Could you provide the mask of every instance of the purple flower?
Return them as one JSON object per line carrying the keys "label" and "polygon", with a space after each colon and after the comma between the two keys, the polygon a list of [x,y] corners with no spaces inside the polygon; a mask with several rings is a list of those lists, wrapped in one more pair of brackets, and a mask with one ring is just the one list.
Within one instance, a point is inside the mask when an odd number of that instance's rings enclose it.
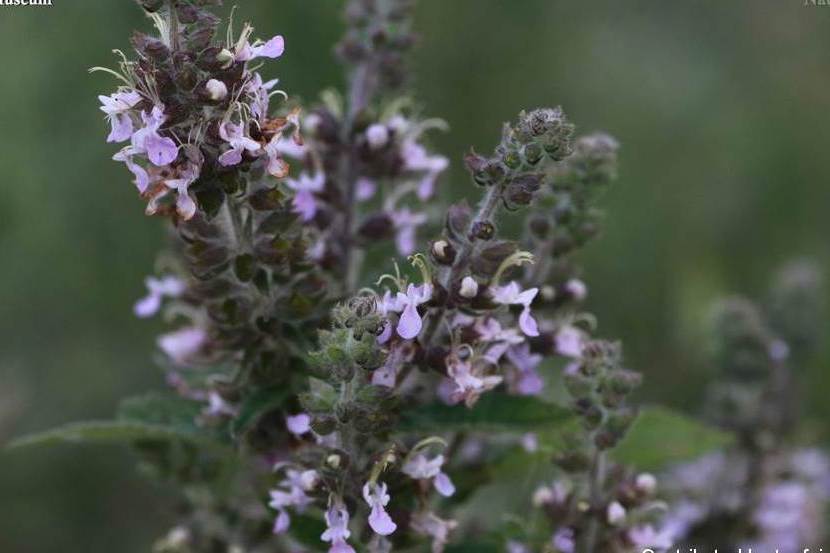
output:
{"label": "purple flower", "polygon": [[269,110],[270,98],[270,90],[279,83],[279,79],[274,79],[263,83],[262,76],[258,73],[253,73],[251,79],[245,84],[244,89],[250,98],[250,103],[251,113],[257,121],[263,121],[267,116]]}
{"label": "purple flower", "polygon": [[218,160],[221,165],[226,166],[233,166],[239,164],[242,160],[243,151],[256,152],[261,148],[260,144],[246,135],[242,126],[228,121],[220,124],[219,129],[220,137],[230,145],[231,149],[220,155]]}
{"label": "purple flower", "polygon": [[402,311],[397,327],[397,332],[400,337],[406,339],[411,339],[417,337],[421,330],[422,326],[422,319],[417,309],[417,306],[430,300],[433,289],[432,284],[426,283],[419,286],[409,284],[405,293],[398,292],[396,300],[396,304],[397,309]]}
{"label": "purple flower", "polygon": [[166,276],[159,279],[154,277],[149,277],[144,281],[148,291],[148,294],[134,305],[134,311],[135,315],[141,318],[147,318],[157,313],[161,305],[162,300],[165,296],[174,298],[179,296],[185,291],[185,283],[180,279],[173,276]]}
{"label": "purple flower", "polygon": [[376,150],[382,148],[388,143],[389,137],[389,130],[386,125],[378,123],[369,126],[366,131],[366,139],[371,149]]}
{"label": "purple flower", "polygon": [[176,210],[183,220],[189,220],[195,215],[197,208],[196,204],[189,194],[189,186],[198,179],[201,172],[201,159],[199,163],[189,162],[180,170],[177,178],[171,179],[167,179],[163,181],[166,188],[162,188],[154,192],[147,207],[146,213],[151,215],[157,211],[159,199],[165,195],[166,190],[175,191],[177,196],[176,201]]}
{"label": "purple flower", "polygon": [[667,549],[672,546],[672,538],[667,532],[657,531],[650,525],[641,525],[630,529],[627,536],[634,546],[639,547],[652,548],[658,551]]}
{"label": "purple flower", "polygon": [[365,201],[371,199],[374,195],[377,189],[377,184],[374,180],[367,177],[359,177],[356,182],[356,199],[359,201]]}
{"label": "purple flower", "polygon": [[519,317],[519,326],[524,333],[528,336],[534,337],[539,335],[538,326],[536,321],[532,316],[530,307],[532,302],[538,293],[538,288],[532,288],[522,291],[519,285],[516,281],[511,281],[508,285],[493,287],[491,291],[494,302],[505,305],[522,305],[524,308]]}
{"label": "purple flower", "polygon": [[[401,366],[406,362],[410,360],[414,352],[413,347],[408,342],[396,342],[392,346],[383,365],[372,373],[372,384],[378,386],[382,386],[390,388],[394,388],[396,384],[398,371]],[[391,325],[387,324],[384,332],[391,334]]]}
{"label": "purple flower", "polygon": [[423,213],[413,213],[408,208],[404,207],[390,214],[396,230],[396,246],[399,254],[406,257],[415,251],[416,235],[416,228],[427,221],[427,216]]}
{"label": "purple flower", "polygon": [[321,172],[317,173],[312,177],[303,171],[297,179],[288,179],[286,182],[287,186],[296,191],[293,201],[294,209],[299,214],[303,222],[313,219],[317,210],[317,201],[314,194],[323,191],[325,183],[325,175]]}
{"label": "purple flower", "polygon": [[306,413],[298,413],[300,414],[286,416],[286,426],[290,433],[297,437],[299,437],[311,431],[310,423],[312,418]]}
{"label": "purple flower", "polygon": [[573,529],[568,527],[558,529],[552,538],[552,543],[555,549],[561,553],[574,553],[575,549],[575,534]]}
{"label": "purple flower", "polygon": [[414,514],[411,523],[412,529],[420,534],[429,536],[433,539],[432,548],[432,553],[442,553],[448,540],[450,532],[457,527],[458,523],[454,520],[445,520],[440,518],[431,512],[425,511]]}
{"label": "purple flower", "polygon": [[285,478],[280,482],[279,487],[269,492],[270,498],[269,506],[277,511],[273,532],[278,534],[286,531],[290,524],[290,517],[286,509],[290,507],[302,512],[313,500],[306,494],[316,486],[319,476],[317,472],[313,470],[300,471],[292,469],[287,469]]}
{"label": "purple flower", "polygon": [[328,553],[355,553],[355,551],[346,541],[350,536],[350,532],[348,528],[349,520],[349,514],[345,507],[339,502],[334,502],[325,513],[325,519],[327,528],[321,536],[322,541],[332,543]]}
{"label": "purple flower", "polygon": [[445,460],[444,456],[440,454],[430,460],[422,453],[417,453],[409,458],[401,469],[403,473],[417,480],[424,480],[433,479],[433,485],[440,495],[447,497],[451,497],[455,492],[455,488],[448,475],[441,470]]}
{"label": "purple flower", "polygon": [[178,155],[178,148],[176,144],[171,138],[161,136],[158,131],[161,126],[166,120],[163,106],[155,105],[150,113],[142,112],[141,116],[145,126],[132,134],[131,149],[127,155],[146,154],[148,159],[155,165],[160,167],[168,165],[174,161]]}
{"label": "purple flower", "polygon": [[455,355],[450,355],[447,360],[447,371],[455,386],[450,393],[450,399],[454,404],[463,401],[469,408],[477,401],[481,394],[494,388],[502,382],[502,376],[496,375],[485,376],[468,361],[462,360]]}
{"label": "purple flower", "polygon": [[236,409],[222,398],[216,391],[211,390],[208,394],[208,405],[204,410],[204,414],[212,417],[225,416],[235,416],[237,413]]}
{"label": "purple flower", "polygon": [[509,361],[516,369],[518,373],[514,379],[511,387],[516,394],[523,395],[538,395],[542,390],[544,386],[544,382],[536,370],[536,368],[541,362],[543,358],[541,355],[531,353],[529,344],[525,342],[519,346],[515,346],[508,350],[506,354]]}
{"label": "purple flower", "polygon": [[555,338],[555,345],[557,353],[567,357],[578,358],[582,356],[584,344],[583,334],[576,328],[572,326],[564,326],[557,331]]}
{"label": "purple flower", "polygon": [[583,301],[587,296],[588,291],[586,286],[584,282],[578,279],[569,279],[565,284],[565,290],[577,301]]}
{"label": "purple flower", "polygon": [[474,330],[478,333],[480,342],[488,344],[485,353],[483,357],[488,361],[494,364],[498,364],[502,356],[510,347],[524,342],[524,337],[514,328],[503,328],[496,318],[488,317],[477,320],[474,326]]}
{"label": "purple flower", "polygon": [[207,334],[203,329],[196,327],[185,327],[176,331],[160,336],[157,342],[161,350],[175,363],[180,365],[185,364],[200,352],[207,341]]}
{"label": "purple flower", "polygon": [[129,170],[133,173],[135,179],[134,181],[140,193],[144,194],[150,184],[151,179],[147,170],[133,161],[131,155],[132,148],[129,147],[116,153],[112,158],[113,160],[117,161],[124,162]]}
{"label": "purple flower", "polygon": [[401,154],[403,158],[405,169],[425,173],[420,182],[417,191],[417,195],[421,200],[425,200],[432,196],[434,189],[434,184],[439,174],[447,168],[448,164],[447,158],[438,155],[434,156],[428,155],[427,150],[413,139],[409,139],[404,142],[401,147]]}
{"label": "purple flower", "polygon": [[258,42],[252,45],[246,40],[237,46],[235,61],[250,61],[259,57],[264,57],[272,59],[279,58],[284,52],[284,38],[278,35],[264,43]]}
{"label": "purple flower", "polygon": [[126,90],[117,92],[109,96],[99,95],[98,97],[101,103],[100,109],[106,114],[111,126],[111,131],[107,138],[107,142],[122,142],[128,140],[133,133],[133,122],[128,112],[143,99],[141,95],[134,90]]}
{"label": "purple flower", "polygon": [[387,492],[387,485],[384,483],[373,483],[367,482],[362,489],[364,499],[371,508],[371,512],[368,518],[369,525],[374,532],[382,536],[386,536],[392,534],[397,527],[384,508],[390,500],[390,496]]}

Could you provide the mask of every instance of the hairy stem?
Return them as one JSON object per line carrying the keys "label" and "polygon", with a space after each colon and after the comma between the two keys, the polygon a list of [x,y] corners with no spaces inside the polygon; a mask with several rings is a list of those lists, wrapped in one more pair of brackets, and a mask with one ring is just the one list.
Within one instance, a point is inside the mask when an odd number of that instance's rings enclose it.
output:
{"label": "hairy stem", "polygon": [[605,477],[605,465],[606,461],[604,452],[597,447],[595,453],[589,475],[589,495],[591,514],[585,533],[579,537],[577,551],[580,553],[594,553],[596,550],[596,543],[601,518],[606,514],[600,509]]}
{"label": "hairy stem", "polygon": [[[461,275],[468,265],[478,239],[472,233],[474,225],[478,222],[494,223],[494,219],[503,193],[503,185],[495,185],[490,187],[482,201],[475,217],[471,220],[467,230],[467,239],[457,253],[455,261],[440,284],[449,292],[452,285]],[[426,347],[430,344],[442,322],[446,312],[446,302],[431,313],[421,343]]]}

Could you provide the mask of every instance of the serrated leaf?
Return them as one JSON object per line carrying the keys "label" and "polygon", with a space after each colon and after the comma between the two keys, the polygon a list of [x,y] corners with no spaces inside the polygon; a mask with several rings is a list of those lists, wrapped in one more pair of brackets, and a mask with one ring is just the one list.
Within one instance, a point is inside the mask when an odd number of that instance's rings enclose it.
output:
{"label": "serrated leaf", "polygon": [[123,420],[125,421],[95,421],[71,423],[54,429],[21,437],[11,441],[6,447],[12,449],[43,445],[52,445],[62,443],[128,443],[141,440],[181,440],[222,449],[222,445],[200,434],[186,432],[167,426],[155,424],[149,424]]}
{"label": "serrated leaf", "polygon": [[244,399],[239,408],[239,413],[231,424],[231,429],[232,435],[237,436],[243,433],[256,423],[259,418],[269,411],[282,405],[289,396],[289,390],[287,386],[282,386],[278,388],[269,388],[258,391]]}
{"label": "serrated leaf", "polygon": [[619,461],[633,466],[641,470],[657,471],[671,464],[690,460],[716,449],[727,446],[734,440],[730,434],[700,422],[689,416],[665,407],[655,406],[643,409],[624,439],[614,451],[613,456]]}
{"label": "serrated leaf", "polygon": [[497,393],[489,393],[482,396],[472,408],[461,405],[451,406],[438,402],[422,407],[404,414],[398,428],[403,431],[434,432],[457,430],[486,431],[502,431],[515,430],[525,432],[540,428],[549,428],[554,425],[564,425],[574,417],[569,410],[557,404],[549,403],[533,397],[513,396]]}

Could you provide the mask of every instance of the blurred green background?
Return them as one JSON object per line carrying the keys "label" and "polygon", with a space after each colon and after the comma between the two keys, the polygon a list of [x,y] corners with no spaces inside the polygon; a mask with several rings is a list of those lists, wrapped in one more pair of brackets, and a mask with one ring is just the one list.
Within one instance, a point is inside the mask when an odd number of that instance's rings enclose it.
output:
{"label": "blurred green background", "polygon": [[[415,57],[417,95],[427,114],[446,118],[452,131],[433,140],[453,161],[452,171],[443,181],[447,197],[474,192],[458,161],[469,144],[486,151],[496,142],[501,124],[526,107],[561,103],[582,131],[605,129],[622,141],[620,182],[607,196],[608,219],[604,235],[585,256],[591,308],[600,318],[602,335],[624,339],[630,365],[647,373],[643,399],[695,411],[705,379],[703,326],[710,301],[727,292],[761,295],[775,268],[793,256],[809,256],[828,266],[830,187],[830,8],[804,7],[801,0],[692,1],[423,0],[416,13],[422,40]],[[113,64],[112,48],[127,49],[130,30],[150,27],[131,0],[55,0],[52,8],[0,7],[0,137],[0,261],[0,439],[73,420],[108,417],[119,397],[163,385],[150,357],[159,323],[134,320],[130,310],[165,236],[159,221],[146,219],[127,172],[110,158],[115,149],[103,141],[107,133],[95,96],[116,86],[108,75],[87,73],[88,66]],[[173,494],[138,477],[128,453],[118,448],[63,447],[0,454],[0,551],[7,553],[71,551],[143,553],[172,520]],[[322,87],[343,83],[330,49],[341,33],[340,3],[332,0],[241,0],[237,16],[254,22],[261,36],[285,35],[287,55],[265,69],[289,92],[311,101]],[[824,440],[830,393],[825,354],[811,370],[808,413]]]}

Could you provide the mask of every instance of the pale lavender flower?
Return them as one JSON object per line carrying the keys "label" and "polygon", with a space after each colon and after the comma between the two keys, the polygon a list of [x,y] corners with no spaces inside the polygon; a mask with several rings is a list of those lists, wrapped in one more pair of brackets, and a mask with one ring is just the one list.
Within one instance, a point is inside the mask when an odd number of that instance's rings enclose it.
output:
{"label": "pale lavender flower", "polygon": [[376,150],[382,148],[388,143],[389,137],[389,130],[386,125],[378,123],[369,126],[366,131],[366,139],[371,149]]}
{"label": "pale lavender flower", "polygon": [[621,525],[625,520],[627,514],[625,508],[617,501],[612,501],[608,506],[606,510],[606,519],[609,524],[615,526]]}
{"label": "pale lavender flower", "polygon": [[133,133],[130,146],[126,155],[146,154],[147,158],[155,165],[160,167],[168,165],[174,161],[178,155],[178,148],[175,142],[169,137],[163,137],[157,132],[166,119],[163,106],[155,105],[150,113],[144,112],[141,115],[144,127]]}
{"label": "pale lavender flower", "polygon": [[259,57],[264,57],[272,59],[279,58],[284,52],[284,37],[277,35],[264,43],[258,42],[252,45],[246,40],[237,45],[235,57],[235,61],[250,61]]}
{"label": "pale lavender flower", "polygon": [[384,327],[380,335],[378,336],[377,341],[380,344],[384,344],[391,338],[393,326],[387,317],[389,313],[397,312],[401,309],[398,305],[397,298],[392,296],[391,291],[387,290],[377,303],[377,311],[384,319]]}
{"label": "pale lavender flower", "polygon": [[565,527],[556,531],[551,541],[556,551],[560,553],[574,553],[575,549],[575,534],[573,528]]}
{"label": "pale lavender flower", "polygon": [[478,319],[475,323],[473,328],[478,333],[480,342],[488,344],[483,357],[492,364],[497,364],[506,351],[511,347],[524,342],[524,337],[514,328],[503,328],[497,319],[490,317]]}
{"label": "pale lavender flower", "polygon": [[577,358],[582,356],[584,345],[584,340],[583,333],[576,328],[568,325],[561,328],[557,331],[555,338],[555,347],[558,354],[568,357]]}
{"label": "pale lavender flower", "polygon": [[573,278],[568,280],[565,284],[565,289],[575,300],[579,301],[583,301],[587,297],[588,291],[586,284],[581,280]]}
{"label": "pale lavender flower", "polygon": [[173,276],[166,276],[161,278],[149,277],[145,278],[145,283],[148,293],[145,297],[136,302],[134,306],[134,311],[135,315],[141,318],[146,318],[151,316],[158,312],[164,297],[169,297],[174,298],[179,296],[185,291],[185,283],[180,279]]}
{"label": "pale lavender flower", "polygon": [[231,148],[219,156],[218,160],[221,165],[226,166],[233,166],[239,164],[242,160],[242,155],[245,150],[253,153],[259,151],[261,147],[259,143],[246,135],[243,126],[227,121],[220,124],[219,129],[220,137],[229,144]]}
{"label": "pale lavender flower", "polygon": [[452,354],[447,360],[447,367],[448,375],[455,385],[451,391],[449,397],[452,403],[464,402],[469,408],[477,401],[481,394],[493,389],[502,382],[503,377],[499,375],[484,376],[468,361],[462,360]]}
{"label": "pale lavender flower", "polygon": [[433,479],[433,485],[440,495],[447,497],[451,497],[455,492],[455,487],[448,475],[441,470],[445,461],[444,456],[440,454],[430,460],[422,453],[417,453],[409,458],[401,469],[403,473],[417,480],[424,480]]}
{"label": "pale lavender flower", "polygon": [[311,491],[316,485],[319,479],[318,473],[313,470],[300,471],[293,469],[287,469],[285,478],[280,483],[278,488],[270,491],[270,499],[269,506],[277,511],[277,515],[272,532],[278,534],[286,531],[290,524],[290,517],[286,509],[290,507],[301,513],[313,500],[305,493]]}
{"label": "pale lavender flower", "polygon": [[308,173],[304,172],[300,174],[298,179],[287,179],[286,183],[289,188],[293,189],[296,193],[293,199],[294,210],[298,213],[303,221],[308,221],[314,218],[317,211],[317,201],[314,194],[320,192],[324,189],[325,181],[325,175],[321,172],[316,173],[312,178]]}
{"label": "pale lavender flower", "polygon": [[211,390],[208,394],[208,404],[203,411],[205,415],[213,417],[226,416],[235,416],[238,412],[232,405],[227,402],[215,391]]}
{"label": "pale lavender flower", "polygon": [[417,337],[421,330],[423,322],[421,317],[417,310],[417,306],[430,300],[433,290],[432,284],[426,283],[419,286],[409,284],[405,293],[398,292],[396,299],[398,309],[402,311],[397,327],[397,332],[400,337],[406,339],[411,339]]}
{"label": "pale lavender flower", "polygon": [[534,337],[539,335],[538,326],[536,321],[531,314],[531,305],[538,292],[538,288],[532,288],[522,291],[519,285],[516,281],[511,281],[508,285],[492,287],[491,291],[492,297],[494,302],[505,305],[522,305],[524,308],[519,317],[519,326],[524,333],[528,336]]}
{"label": "pale lavender flower", "polygon": [[524,433],[520,439],[520,443],[523,449],[528,453],[534,453],[538,450],[539,446],[538,437],[536,433],[532,432]]}
{"label": "pale lavender flower", "polygon": [[427,216],[423,213],[414,213],[408,208],[404,207],[391,213],[390,217],[394,224],[396,233],[395,243],[399,254],[403,256],[411,255],[415,251],[416,245],[416,229],[427,221]]}
{"label": "pale lavender flower", "polygon": [[346,541],[351,534],[348,528],[349,520],[349,514],[345,507],[339,502],[334,502],[325,513],[325,519],[327,528],[321,536],[321,540],[325,542],[330,542],[331,546],[328,553],[355,553],[355,551]]}
{"label": "pale lavender flower", "polygon": [[651,548],[657,551],[663,551],[672,546],[672,538],[666,531],[656,531],[652,525],[641,525],[631,528],[628,532],[628,537],[635,547]]}
{"label": "pale lavender flower", "polygon": [[516,375],[511,381],[511,389],[516,393],[520,395],[538,395],[544,387],[544,383],[536,368],[544,358],[540,355],[531,353],[529,344],[525,342],[508,350],[506,354],[507,358],[516,370]]}
{"label": "pale lavender flower", "polygon": [[457,527],[458,523],[454,520],[449,520],[441,519],[432,512],[424,511],[415,514],[411,521],[411,526],[414,531],[420,534],[428,536],[432,538],[432,553],[442,553],[448,541],[450,532]]}
{"label": "pale lavender flower", "polygon": [[198,327],[193,326],[182,328],[173,332],[165,334],[159,337],[157,343],[160,348],[174,363],[182,365],[185,364],[198,354],[207,342],[207,335],[205,331]]}
{"label": "pale lavender flower", "polygon": [[414,353],[414,349],[410,343],[406,342],[396,342],[392,346],[382,366],[373,372],[371,381],[373,385],[394,388],[396,384],[398,371],[400,367],[411,359]]}
{"label": "pale lavender flower", "polygon": [[264,82],[259,73],[253,73],[252,77],[245,85],[245,90],[251,98],[250,106],[252,114],[257,121],[263,121],[268,114],[270,101],[270,90],[279,83],[279,79],[274,79]]}
{"label": "pale lavender flower", "polygon": [[385,510],[385,507],[391,499],[387,491],[387,485],[384,483],[373,483],[367,482],[362,489],[364,499],[371,509],[368,519],[369,524],[373,531],[382,536],[386,536],[391,534],[396,530],[397,526]]}
{"label": "pale lavender flower", "polygon": [[306,413],[300,413],[296,415],[289,415],[285,417],[286,422],[286,426],[290,433],[297,437],[299,437],[311,431],[310,423],[312,418]]}
{"label": "pale lavender flower", "polygon": [[134,182],[142,195],[149,187],[151,180],[150,175],[146,169],[132,160],[132,148],[128,147],[120,151],[113,155],[112,159],[116,161],[124,162],[130,172],[132,172],[135,178]]}
{"label": "pale lavender flower", "polygon": [[375,180],[367,177],[359,177],[356,182],[356,199],[359,201],[367,201],[373,197],[377,189],[377,184]]}
{"label": "pale lavender flower", "polygon": [[[177,178],[164,180],[165,188],[176,192],[176,210],[183,220],[189,220],[194,216],[197,210],[196,204],[189,194],[189,186],[197,180],[201,172],[201,158],[198,163],[188,162],[184,168],[179,173]],[[146,210],[146,214],[154,214],[158,207],[157,202],[165,193],[165,189],[161,189],[153,194]]]}
{"label": "pale lavender flower", "polygon": [[434,191],[434,184],[439,174],[446,169],[449,163],[446,157],[438,155],[430,156],[425,148],[413,139],[409,139],[404,142],[401,147],[401,153],[404,163],[404,168],[411,171],[425,172],[417,188],[417,195],[419,199],[425,200],[431,197]]}
{"label": "pale lavender flower", "polygon": [[111,126],[111,131],[107,138],[107,142],[122,142],[128,140],[133,133],[133,122],[128,112],[131,109],[142,100],[141,95],[134,90],[124,90],[115,93],[109,96],[99,95],[98,97],[101,103],[100,109],[106,114]]}

